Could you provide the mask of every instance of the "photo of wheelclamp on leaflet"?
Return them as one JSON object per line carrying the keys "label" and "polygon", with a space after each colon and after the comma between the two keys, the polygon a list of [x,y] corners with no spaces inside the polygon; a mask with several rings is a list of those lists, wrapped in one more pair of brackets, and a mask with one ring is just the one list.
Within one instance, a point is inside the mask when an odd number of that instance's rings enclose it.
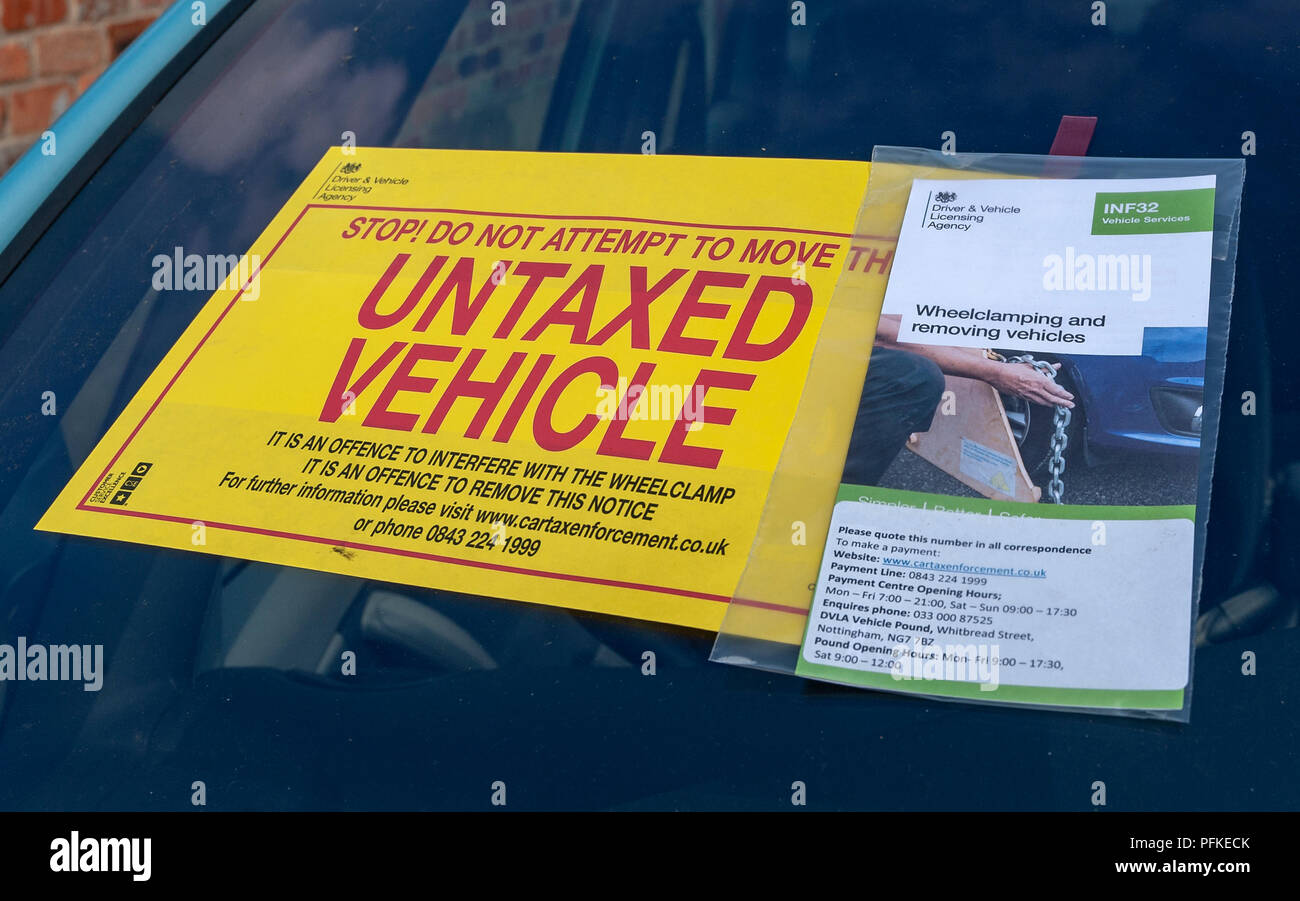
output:
{"label": "photo of wheelclamp on leaflet", "polygon": [[[898,342],[900,316],[884,315],[880,319],[844,472],[845,483],[999,500],[1110,505],[1162,505],[1195,503],[1205,361],[1205,329],[1190,328],[1146,328],[1140,357],[1054,353],[1032,354],[1011,347],[977,348]],[[995,324],[986,327],[989,338],[1005,338],[1007,330]]]}

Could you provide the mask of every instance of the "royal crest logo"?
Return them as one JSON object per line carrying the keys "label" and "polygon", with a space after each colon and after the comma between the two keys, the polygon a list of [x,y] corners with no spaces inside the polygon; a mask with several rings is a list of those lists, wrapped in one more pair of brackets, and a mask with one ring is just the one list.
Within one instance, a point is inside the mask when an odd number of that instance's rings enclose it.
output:
{"label": "royal crest logo", "polygon": [[955,192],[947,191],[940,191],[935,196],[935,201],[939,203],[950,203],[956,200],[957,196]]}

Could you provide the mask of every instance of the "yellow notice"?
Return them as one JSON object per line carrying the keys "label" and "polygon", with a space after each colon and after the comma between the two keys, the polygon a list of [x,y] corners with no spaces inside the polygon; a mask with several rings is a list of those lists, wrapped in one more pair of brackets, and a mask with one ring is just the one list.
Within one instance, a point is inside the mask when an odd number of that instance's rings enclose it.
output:
{"label": "yellow notice", "polygon": [[[36,528],[231,556],[383,580],[715,629],[739,581],[844,260],[865,186],[868,165],[849,162],[374,149],[330,150],[160,363]],[[176,259],[186,271],[208,261]]]}

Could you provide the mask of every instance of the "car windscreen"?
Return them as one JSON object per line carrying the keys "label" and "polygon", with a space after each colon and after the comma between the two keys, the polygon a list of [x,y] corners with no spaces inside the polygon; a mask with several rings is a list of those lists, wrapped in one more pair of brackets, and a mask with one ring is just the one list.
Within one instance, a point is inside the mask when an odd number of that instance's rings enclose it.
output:
{"label": "car windscreen", "polygon": [[[1298,372],[1284,337],[1295,322],[1286,288],[1297,266],[1284,223],[1299,213],[1287,148],[1300,138],[1290,108],[1300,71],[1294,22],[1270,4],[1115,2],[1104,30],[1077,10],[1017,1],[979,10],[955,3],[816,2],[795,25],[789,2],[519,0],[496,25],[489,4],[400,0],[270,0],[245,11],[106,159],[0,287],[0,538],[0,623],[5,634],[101,639],[116,677],[98,694],[55,685],[38,692],[0,684],[0,749],[6,761],[0,806],[184,806],[198,769],[223,785],[231,806],[477,806],[495,768],[536,773],[535,806],[717,804],[781,789],[759,787],[809,731],[852,743],[867,707],[900,728],[923,716],[970,717],[957,708],[868,696],[707,664],[711,634],[169,549],[34,532],[31,527],[208,298],[202,292],[156,289],[151,262],[158,254],[238,255],[245,252],[329,145],[640,153],[645,130],[658,134],[657,153],[869,159],[873,143],[936,146],[950,138],[963,150],[1045,153],[1062,113],[1099,115],[1093,154],[1135,156],[1238,156],[1249,131],[1263,148],[1249,159],[1225,410],[1251,391],[1259,414],[1224,420],[1203,611],[1264,582],[1280,590],[1225,634],[1286,623],[1285,551],[1269,552],[1265,484],[1293,458]],[[904,779],[882,803],[965,807],[944,787],[971,790],[975,775],[961,766],[926,787]],[[1035,747],[1079,754],[1080,728],[1050,714],[1014,727]],[[579,798],[547,772],[605,774]],[[357,677],[342,679],[329,664],[342,646],[358,649]],[[988,778],[1007,789],[1000,806],[1017,806],[1017,767],[1004,767]],[[437,785],[420,776],[436,759],[445,775]],[[642,675],[647,651],[657,659],[655,679]]]}

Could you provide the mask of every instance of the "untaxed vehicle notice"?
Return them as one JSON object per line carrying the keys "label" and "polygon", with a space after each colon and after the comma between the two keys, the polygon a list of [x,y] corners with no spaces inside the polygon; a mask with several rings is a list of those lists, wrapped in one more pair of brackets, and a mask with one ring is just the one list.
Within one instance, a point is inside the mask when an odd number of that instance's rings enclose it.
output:
{"label": "untaxed vehicle notice", "polygon": [[210,292],[210,299],[39,522],[41,529],[225,555],[468,593],[592,610],[715,629],[738,581],[853,230],[867,175],[865,163],[335,148],[326,154],[250,250],[213,273],[214,261],[181,251],[138,262],[140,282]]}

